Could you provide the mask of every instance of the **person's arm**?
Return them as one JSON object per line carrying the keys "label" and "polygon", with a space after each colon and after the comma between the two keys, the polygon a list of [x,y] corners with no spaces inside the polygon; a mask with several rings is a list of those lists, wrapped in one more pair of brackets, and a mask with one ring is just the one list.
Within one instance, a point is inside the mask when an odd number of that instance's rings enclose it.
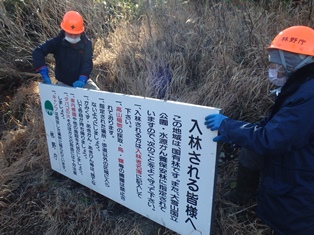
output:
{"label": "person's arm", "polygon": [[223,120],[218,130],[220,135],[221,135],[226,139],[239,146],[247,148],[261,155],[274,154],[278,154],[302,147],[307,143],[314,133],[314,114],[311,107],[314,105],[314,96],[309,91],[307,87],[305,92],[309,92],[307,96],[297,95],[292,98],[290,102],[283,107],[263,126],[259,126],[249,123],[235,120],[228,118]]}
{"label": "person's arm", "polygon": [[45,58],[49,53],[53,53],[56,45],[56,40],[57,39],[53,38],[40,45],[33,50],[32,54],[33,62],[33,66],[36,70],[37,71],[44,66],[46,66]]}
{"label": "person's arm", "polygon": [[88,80],[90,75],[93,68],[93,56],[92,45],[91,41],[87,39],[85,35],[82,35],[82,40],[84,40],[85,46],[83,57],[83,61],[80,70],[80,74],[78,80],[73,83],[73,87],[84,87],[86,84]]}
{"label": "person's arm", "polygon": [[55,45],[55,39],[51,39],[49,40],[35,48],[32,54],[33,60],[33,65],[36,70],[36,72],[40,73],[42,77],[44,83],[49,84],[51,84],[51,80],[49,76],[49,71],[47,66],[45,62],[45,58],[49,53],[53,53]]}
{"label": "person's arm", "polygon": [[[86,39],[86,43],[84,52],[83,56],[83,60],[82,65],[80,71],[80,75],[84,76],[88,79],[89,78],[93,68],[93,55],[92,44],[90,40]],[[84,38],[83,40],[85,40]]]}

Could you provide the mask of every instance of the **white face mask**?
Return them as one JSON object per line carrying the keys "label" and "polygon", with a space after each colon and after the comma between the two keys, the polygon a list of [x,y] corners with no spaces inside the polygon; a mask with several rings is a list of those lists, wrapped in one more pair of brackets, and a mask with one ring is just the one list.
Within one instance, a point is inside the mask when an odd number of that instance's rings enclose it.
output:
{"label": "white face mask", "polygon": [[79,38],[81,37],[74,38],[70,38],[72,37],[65,36],[65,41],[66,39],[69,43],[74,44],[78,43],[81,39]]}
{"label": "white face mask", "polygon": [[278,68],[275,69],[269,69],[268,72],[268,77],[269,81],[275,85],[280,87],[284,86],[285,82],[286,84],[287,79],[286,75],[279,78],[277,77],[278,75]]}

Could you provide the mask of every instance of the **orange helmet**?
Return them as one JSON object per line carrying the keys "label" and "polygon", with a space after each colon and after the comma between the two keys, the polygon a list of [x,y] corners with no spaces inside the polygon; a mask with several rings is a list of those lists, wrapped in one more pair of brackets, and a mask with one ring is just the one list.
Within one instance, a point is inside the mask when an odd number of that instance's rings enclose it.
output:
{"label": "orange helmet", "polygon": [[68,11],[64,16],[60,26],[66,32],[72,34],[81,34],[83,31],[84,33],[84,25],[82,16],[77,12],[75,11]]}
{"label": "orange helmet", "polygon": [[267,49],[277,49],[294,53],[299,54],[305,55],[314,56],[314,31],[312,28],[305,26],[293,26],[288,28],[287,28],[282,31],[276,36]]}

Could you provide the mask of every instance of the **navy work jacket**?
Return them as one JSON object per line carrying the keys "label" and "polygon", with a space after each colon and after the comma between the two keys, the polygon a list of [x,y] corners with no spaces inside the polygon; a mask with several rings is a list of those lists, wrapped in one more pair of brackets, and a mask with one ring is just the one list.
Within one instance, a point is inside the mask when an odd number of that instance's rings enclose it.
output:
{"label": "navy work jacket", "polygon": [[219,133],[229,141],[263,156],[265,164],[262,174],[262,181],[259,190],[257,210],[257,214],[260,218],[280,235],[307,235],[314,234],[314,63],[303,67],[290,76],[287,82],[283,87],[274,105],[273,110],[269,117],[264,120],[263,124],[253,124],[235,120],[228,118],[223,121],[219,129]]}
{"label": "navy work jacket", "polygon": [[65,35],[63,30],[57,36],[47,41],[35,49],[32,54],[33,58],[33,65],[37,72],[45,63],[45,57],[49,54],[53,54],[55,59],[55,78],[60,81],[70,86],[78,79],[80,75],[84,76],[88,79],[92,70],[93,66],[92,57],[93,59],[92,45],[91,41],[86,37],[85,33],[81,33],[81,39],[78,43],[74,44],[70,43],[64,39]]}

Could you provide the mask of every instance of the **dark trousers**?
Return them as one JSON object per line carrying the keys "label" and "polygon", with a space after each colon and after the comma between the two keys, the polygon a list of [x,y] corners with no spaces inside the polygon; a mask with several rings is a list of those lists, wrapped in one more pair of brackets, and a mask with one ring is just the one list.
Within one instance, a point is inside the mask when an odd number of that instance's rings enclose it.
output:
{"label": "dark trousers", "polygon": [[238,158],[240,164],[245,167],[253,171],[257,171],[261,172],[264,165],[264,160],[263,156],[256,154],[256,153],[245,148],[241,148]]}

